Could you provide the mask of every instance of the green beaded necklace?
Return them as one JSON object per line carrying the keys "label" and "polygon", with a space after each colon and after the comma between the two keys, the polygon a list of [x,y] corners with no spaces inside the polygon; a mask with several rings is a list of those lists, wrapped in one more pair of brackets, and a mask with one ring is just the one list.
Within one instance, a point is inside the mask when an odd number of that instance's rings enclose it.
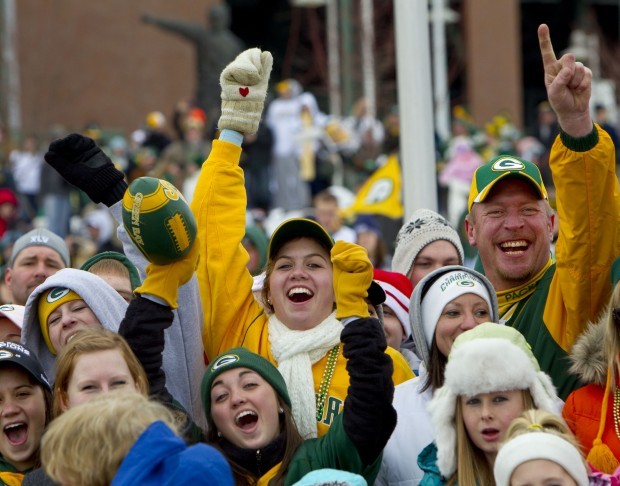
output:
{"label": "green beaded necklace", "polygon": [[322,376],[322,380],[319,388],[319,392],[316,398],[316,416],[317,422],[320,422],[322,418],[325,404],[326,395],[331,383],[335,369],[340,347],[339,343],[329,351],[328,359]]}

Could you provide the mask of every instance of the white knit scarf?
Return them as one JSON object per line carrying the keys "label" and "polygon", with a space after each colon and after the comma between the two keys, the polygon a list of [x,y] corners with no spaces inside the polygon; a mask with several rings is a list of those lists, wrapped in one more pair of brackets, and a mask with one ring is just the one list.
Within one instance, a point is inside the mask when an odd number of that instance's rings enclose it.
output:
{"label": "white knit scarf", "polygon": [[317,437],[316,404],[316,397],[312,369],[312,365],[324,357],[339,342],[343,325],[335,316],[335,311],[318,325],[311,329],[302,331],[292,330],[285,325],[273,315],[269,318],[268,327],[271,351],[278,364],[278,368],[286,383],[291,401],[293,415],[300,434],[305,439]]}

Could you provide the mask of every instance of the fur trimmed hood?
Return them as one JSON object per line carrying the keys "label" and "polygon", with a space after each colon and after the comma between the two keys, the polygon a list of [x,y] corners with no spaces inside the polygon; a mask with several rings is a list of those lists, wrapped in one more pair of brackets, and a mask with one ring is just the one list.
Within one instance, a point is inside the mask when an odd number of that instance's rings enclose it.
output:
{"label": "fur trimmed hood", "polygon": [[571,350],[570,357],[571,364],[569,371],[572,375],[577,375],[584,384],[597,384],[605,387],[607,372],[607,365],[608,361],[603,345],[606,332],[606,322],[609,311],[607,307],[596,322],[589,322],[586,328],[580,335],[575,342]]}
{"label": "fur trimmed hood", "polygon": [[429,403],[428,408],[435,433],[435,442],[437,446],[437,465],[443,478],[448,478],[457,470],[457,445],[455,415],[459,396],[472,396],[483,393],[518,390],[530,390],[535,407],[559,415],[562,402],[558,397],[550,377],[540,370],[539,365],[523,335],[513,328],[490,323],[483,323],[459,336],[453,344],[445,371],[445,384],[437,390]]}

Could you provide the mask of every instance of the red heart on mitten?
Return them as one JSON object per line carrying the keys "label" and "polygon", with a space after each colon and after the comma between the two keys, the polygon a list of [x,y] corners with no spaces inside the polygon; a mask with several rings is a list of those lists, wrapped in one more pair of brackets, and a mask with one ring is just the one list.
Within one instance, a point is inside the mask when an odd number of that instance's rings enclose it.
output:
{"label": "red heart on mitten", "polygon": [[239,90],[239,94],[240,92],[241,96],[246,97],[249,93],[249,88],[247,87],[240,87]]}

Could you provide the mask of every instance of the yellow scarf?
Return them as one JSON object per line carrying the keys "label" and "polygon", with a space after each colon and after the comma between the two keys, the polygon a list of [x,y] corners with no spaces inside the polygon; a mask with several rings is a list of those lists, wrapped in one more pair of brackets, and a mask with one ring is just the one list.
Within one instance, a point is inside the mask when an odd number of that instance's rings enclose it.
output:
{"label": "yellow scarf", "polygon": [[21,486],[24,477],[23,473],[4,471],[6,472],[0,472],[0,479],[5,485],[10,486]]}
{"label": "yellow scarf", "polygon": [[548,262],[539,273],[523,285],[503,291],[497,292],[500,319],[500,323],[504,324],[512,318],[520,301],[530,296],[535,290],[539,281],[552,264],[552,259],[549,258]]}

